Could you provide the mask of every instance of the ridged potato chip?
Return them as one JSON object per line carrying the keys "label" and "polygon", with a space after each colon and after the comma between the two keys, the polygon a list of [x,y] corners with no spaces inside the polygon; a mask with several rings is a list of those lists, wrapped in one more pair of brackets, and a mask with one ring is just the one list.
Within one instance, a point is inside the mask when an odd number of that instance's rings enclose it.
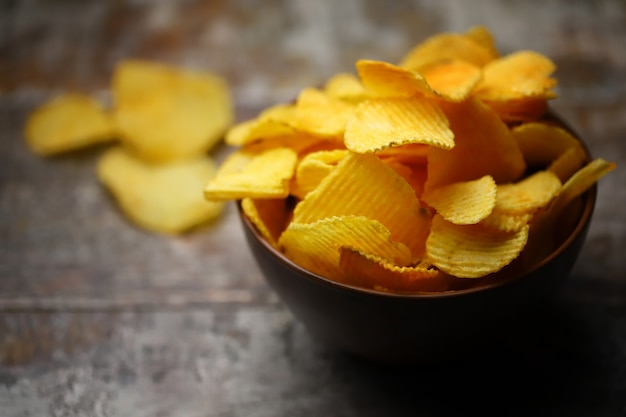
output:
{"label": "ridged potato chip", "polygon": [[474,88],[479,82],[482,76],[481,69],[477,66],[461,60],[452,60],[448,61],[439,61],[425,66],[420,69],[420,73],[425,79],[428,84],[438,95],[447,100],[456,102],[465,100],[471,93]]}
{"label": "ridged potato chip", "polygon": [[446,220],[455,224],[476,224],[490,215],[496,204],[496,193],[497,187],[495,182],[491,176],[486,175],[476,180],[453,183],[433,190],[423,195],[423,200],[432,207]]}
{"label": "ridged potato chip", "polygon": [[302,158],[298,164],[293,182],[291,188],[291,194],[302,199],[311,191],[316,188],[323,179],[334,169],[338,162],[348,154],[348,150],[338,149],[336,150],[328,150],[313,152],[309,153]]}
{"label": "ridged potato chip", "polygon": [[461,278],[479,278],[497,272],[517,258],[525,246],[528,239],[529,226],[525,226],[515,233],[507,233],[486,227],[480,224],[472,225],[458,225],[448,222],[439,215],[435,215],[432,220],[431,231],[426,242],[426,249],[428,258],[437,268],[450,275]]}
{"label": "ridged potato chip", "polygon": [[584,151],[579,141],[570,133],[561,127],[547,122],[530,122],[521,124],[512,128],[512,133],[514,138],[517,142],[526,162],[528,166],[545,168],[553,162],[570,148],[576,148],[584,154]]}
{"label": "ridged potato chip", "polygon": [[527,212],[514,213],[498,210],[496,207],[487,217],[480,222],[480,224],[505,232],[517,232],[527,225],[532,219],[535,213]]}
{"label": "ridged potato chip", "polygon": [[422,206],[413,189],[404,179],[373,154],[358,154],[350,153],[338,163],[337,167],[327,176],[322,181],[316,189],[312,191],[295,207],[293,221],[300,223],[311,223],[330,216],[344,216],[348,215],[363,216],[380,222],[390,231],[393,240],[407,244],[416,259],[423,255],[425,238],[428,233],[430,218],[428,211]]}
{"label": "ridged potato chip", "polygon": [[290,218],[291,211],[288,205],[288,199],[254,199],[248,197],[241,199],[241,206],[244,213],[248,219],[252,222],[259,232],[272,246],[277,247],[279,238],[281,234],[286,228]]}
{"label": "ridged potato chip", "polygon": [[347,123],[351,116],[354,110],[354,106],[340,100],[331,97],[318,89],[308,88],[301,91],[297,100],[294,121],[295,126],[298,130],[322,137],[340,138],[343,134]]}
{"label": "ridged potato chip", "polygon": [[188,160],[156,165],[145,162],[120,147],[115,147],[104,153],[98,163],[97,172],[99,180],[109,189],[123,211],[133,222],[147,230],[165,234],[176,234],[212,220],[222,213],[223,203],[206,201],[199,190],[215,175],[215,165],[212,160],[204,156]]}
{"label": "ridged potato chip", "polygon": [[558,194],[561,190],[562,185],[560,179],[553,173],[549,171],[539,171],[515,183],[505,184],[501,184],[497,186],[495,210],[511,213],[531,213],[542,207],[546,207]]}
{"label": "ridged potato chip", "polygon": [[375,97],[412,97],[416,95],[422,95],[428,97],[435,98],[439,96],[430,86],[422,75],[416,72],[383,61],[367,60],[358,60],[356,66],[359,76],[363,85],[370,94]]}
{"label": "ridged potato chip", "polygon": [[345,146],[350,150],[357,153],[370,153],[391,147],[412,144],[425,144],[449,150],[455,146],[454,134],[450,129],[446,117],[437,105],[423,97],[416,96],[409,98],[386,98],[372,99],[364,102],[357,106],[353,116],[348,122],[344,137]]}
{"label": "ridged potato chip", "polygon": [[349,247],[341,247],[339,264],[345,276],[343,282],[355,286],[389,292],[400,293],[435,292],[445,291],[449,289],[449,282],[438,269],[420,265],[416,266],[399,266],[383,258]]}
{"label": "ridged potato chip", "polygon": [[340,73],[333,76],[325,83],[324,88],[325,93],[329,96],[349,103],[356,104],[370,97],[370,93],[366,89],[356,75],[351,73]]}
{"label": "ridged potato chip", "polygon": [[549,165],[546,170],[554,173],[562,182],[566,181],[582,167],[585,163],[587,156],[582,146],[572,146],[564,152]]}
{"label": "ridged potato chip", "polygon": [[129,60],[120,62],[113,73],[112,90],[114,98],[114,118],[123,143],[147,161],[156,162],[167,162],[197,156],[210,150],[221,139],[233,121],[234,116],[229,89],[223,78],[207,72],[193,71],[147,61]]}
{"label": "ridged potato chip", "polygon": [[294,150],[287,148],[274,148],[257,152],[253,152],[245,148],[241,148],[228,156],[214,177],[206,185],[204,192],[205,197],[210,200],[218,200],[241,199],[246,197],[257,198],[286,198],[289,193],[289,185],[297,164],[297,154]]}
{"label": "ridged potato chip", "polygon": [[95,144],[104,142],[113,139],[115,132],[115,127],[109,115],[98,101],[86,95],[77,93],[65,93],[50,100],[35,110],[28,118],[25,129],[25,140],[32,151],[40,155],[52,155],[83,148]]}
{"label": "ridged potato chip", "polygon": [[339,264],[340,256],[340,248],[347,245],[388,260],[398,265],[408,265],[411,261],[411,252],[405,245],[392,239],[390,231],[378,221],[362,216],[340,216],[336,217],[327,217],[311,223],[300,223],[296,221],[291,222],[279,240],[279,246],[283,248],[285,255],[299,265],[313,272],[328,278],[340,281],[343,279],[344,273]]}

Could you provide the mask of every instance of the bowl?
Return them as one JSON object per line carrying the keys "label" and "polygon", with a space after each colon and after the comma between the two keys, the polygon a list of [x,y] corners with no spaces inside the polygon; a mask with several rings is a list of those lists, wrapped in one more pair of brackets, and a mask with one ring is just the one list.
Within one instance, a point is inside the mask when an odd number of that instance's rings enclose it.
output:
{"label": "bowl", "polygon": [[[240,202],[238,211],[248,245],[266,281],[296,318],[301,321],[312,336],[334,347],[371,361],[392,364],[435,364],[464,358],[497,339],[498,335],[514,326],[515,319],[526,316],[549,301],[572,269],[584,243],[595,206],[597,190],[595,185],[580,197],[574,222],[556,237],[559,242],[554,250],[528,270],[513,272],[508,276],[486,281],[474,287],[439,293],[397,294],[377,291],[338,283],[304,269],[287,258],[264,239],[243,213]],[[552,113],[553,118],[575,135],[582,143],[590,160],[591,156],[584,142],[560,119]]]}

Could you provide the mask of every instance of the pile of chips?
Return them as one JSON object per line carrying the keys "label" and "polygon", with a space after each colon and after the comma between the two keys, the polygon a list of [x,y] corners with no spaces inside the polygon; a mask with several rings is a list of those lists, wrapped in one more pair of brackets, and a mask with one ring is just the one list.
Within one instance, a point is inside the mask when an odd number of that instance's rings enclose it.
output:
{"label": "pile of chips", "polygon": [[342,73],[330,78],[321,88],[304,88],[293,102],[272,106],[251,120],[236,125],[227,133],[226,143],[236,147],[204,189],[208,201],[239,200],[244,213],[270,244],[307,270],[341,283],[393,292],[445,291],[472,278],[493,277],[519,257],[535,234],[543,241],[552,241],[552,224],[596,181],[615,167],[601,158],[590,162],[580,141],[558,123],[546,117],[549,100],[555,97],[554,62],[539,53],[523,50],[501,57],[491,34],[485,27],[475,27],[464,33],[439,33],[416,46],[397,64],[372,60],[358,60],[355,73]]}
{"label": "pile of chips", "polygon": [[109,141],[119,140],[104,152],[99,161],[97,172],[99,180],[109,189],[126,215],[137,225],[157,233],[176,234],[209,221],[219,216],[223,209],[223,203],[206,201],[202,195],[202,188],[215,173],[217,165],[207,154],[222,138],[233,122],[233,111],[229,88],[223,78],[207,72],[193,71],[154,62],[138,60],[125,60],[116,65],[112,80],[113,107],[109,109],[92,97],[79,93],[65,93],[43,104],[32,113],[26,123],[25,138],[31,149],[42,156],[54,155]]}

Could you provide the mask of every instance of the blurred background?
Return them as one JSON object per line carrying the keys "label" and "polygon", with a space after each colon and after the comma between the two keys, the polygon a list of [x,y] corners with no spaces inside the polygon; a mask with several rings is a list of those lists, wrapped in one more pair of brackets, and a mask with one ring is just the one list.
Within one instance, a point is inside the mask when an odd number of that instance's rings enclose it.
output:
{"label": "blurred background", "polygon": [[[0,416],[322,416],[436,416],[465,414],[603,416],[626,415],[626,215],[626,144],[626,0],[415,0],[411,1],[333,0],[0,0]],[[502,348],[468,365],[450,366],[443,370],[388,370],[363,364],[313,341],[267,288],[246,249],[232,205],[212,227],[174,238],[142,232],[126,221],[95,178],[94,171],[100,148],[52,158],[38,158],[23,144],[24,121],[35,107],[61,92],[80,91],[108,101],[111,73],[120,59],[143,58],[217,73],[229,81],[237,120],[246,120],[268,105],[291,100],[303,87],[320,85],[334,73],[353,71],[356,59],[367,58],[398,62],[411,47],[439,31],[463,32],[476,24],[489,27],[502,54],[522,49],[538,50],[556,62],[559,97],[551,104],[586,140],[594,155],[618,162],[618,169],[601,181],[595,216],[583,253],[553,310],[547,316],[535,340],[504,340]],[[229,150],[222,146],[214,152],[219,159]]]}

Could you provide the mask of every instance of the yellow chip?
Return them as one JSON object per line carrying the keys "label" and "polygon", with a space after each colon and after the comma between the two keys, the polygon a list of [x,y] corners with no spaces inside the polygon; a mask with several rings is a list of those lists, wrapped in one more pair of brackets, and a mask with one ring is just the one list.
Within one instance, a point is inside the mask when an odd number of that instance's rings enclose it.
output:
{"label": "yellow chip", "polygon": [[492,45],[485,45],[486,38],[477,39],[477,32],[469,32],[468,34],[442,33],[432,36],[410,50],[402,60],[399,66],[412,70],[418,71],[424,66],[438,61],[451,60],[462,60],[477,66],[482,67],[497,57],[497,53]]}
{"label": "yellow chip", "polygon": [[474,26],[466,31],[464,34],[465,36],[481,46],[487,51],[490,58],[492,60],[499,57],[499,53],[496,46],[494,37],[492,33],[486,27],[482,26]]}
{"label": "yellow chip", "polygon": [[391,147],[409,144],[425,144],[445,149],[452,149],[455,144],[454,135],[444,114],[435,103],[423,97],[416,96],[411,98],[387,98],[371,99],[360,104],[347,124],[344,139],[345,147],[356,153],[370,153]]}
{"label": "yellow chip", "polygon": [[152,162],[166,162],[201,155],[211,149],[223,136],[233,120],[233,111],[229,89],[224,79],[210,73],[181,69],[151,62],[130,60],[121,62],[115,69],[112,84],[115,101],[114,116],[122,141],[142,158]]}
{"label": "yellow chip", "polygon": [[278,247],[278,239],[280,235],[285,229],[288,223],[290,216],[290,212],[287,206],[289,202],[285,199],[253,199],[247,197],[241,200],[241,206],[243,211],[246,216],[254,225],[262,236],[274,247]]}
{"label": "yellow chip", "polygon": [[411,97],[419,94],[428,97],[436,97],[438,96],[432,89],[421,74],[383,61],[365,60],[360,60],[355,64],[362,83],[367,90],[374,96],[379,97]]}
{"label": "yellow chip", "polygon": [[312,152],[303,157],[298,164],[294,180],[291,187],[291,194],[299,198],[303,198],[311,191],[316,188],[323,179],[334,169],[338,162],[346,156],[348,152],[347,150],[340,149],[336,150],[329,150]]}
{"label": "yellow chip", "polygon": [[398,266],[380,257],[353,248],[343,247],[340,250],[340,266],[345,275],[344,282],[351,285],[366,288],[399,293],[436,292],[449,290],[449,283],[445,276],[436,269],[425,266]]}
{"label": "yellow chip", "polygon": [[503,101],[483,101],[497,113],[502,120],[508,123],[525,122],[531,122],[536,121],[545,115],[548,109],[548,104],[547,99],[540,97],[532,97],[528,98],[514,99]]}
{"label": "yellow chip", "polygon": [[433,190],[428,193],[423,195],[422,199],[429,205],[435,209],[445,220],[455,224],[475,224],[486,218],[492,211],[496,203],[496,191],[497,187],[495,182],[491,176],[487,175],[477,180],[453,183]]}
{"label": "yellow chip", "polygon": [[559,126],[546,122],[531,122],[519,125],[512,129],[513,136],[518,144],[526,162],[530,166],[544,168],[548,166],[569,149],[572,148],[577,148],[577,153],[584,152],[580,143],[571,133]]}
{"label": "yellow chip", "polygon": [[257,152],[252,152],[243,147],[229,155],[220,167],[216,175],[204,188],[204,195],[209,200],[217,200],[240,199],[247,197],[256,198],[286,198],[289,193],[289,183],[294,173],[297,161],[297,154],[294,150],[287,148],[274,148]]}
{"label": "yellow chip", "polygon": [[477,66],[460,60],[452,60],[450,61],[440,61],[424,66],[420,71],[430,87],[441,96],[446,99],[452,101],[461,101],[466,99],[481,79],[482,75],[481,69]]}
{"label": "yellow chip", "polygon": [[548,166],[547,170],[554,173],[562,182],[566,181],[583,166],[587,158],[587,156],[582,146],[573,146],[565,151]]}
{"label": "yellow chip", "polygon": [[295,127],[301,131],[323,137],[335,137],[339,138],[343,135],[346,125],[354,110],[354,106],[331,97],[319,90],[311,88],[308,88],[301,91],[297,99],[294,123]]}
{"label": "yellow chip", "polygon": [[461,103],[441,102],[441,106],[450,123],[450,127],[455,137],[455,147],[450,150],[445,150],[431,147],[429,151],[427,190],[451,183],[474,180],[489,174],[498,183],[505,183],[514,181],[521,177],[526,168],[523,156],[507,125],[501,121],[497,114],[492,110],[478,101],[471,98]]}
{"label": "yellow chip", "polygon": [[215,163],[207,157],[202,157],[166,164],[153,165],[145,162],[130,154],[121,147],[109,149],[99,160],[97,170],[98,178],[111,192],[128,218],[141,227],[154,232],[168,234],[176,234],[212,220],[222,213],[223,203],[209,202],[203,198],[201,190],[205,183],[211,179],[215,172]]}
{"label": "yellow chip", "polygon": [[391,231],[392,240],[406,244],[411,250],[414,257],[418,259],[423,255],[426,236],[429,228],[430,216],[427,210],[422,206],[413,189],[403,178],[374,155],[350,153],[338,163],[337,167],[327,176],[322,181],[316,189],[310,192],[295,208],[293,221],[301,223],[311,223],[327,217],[352,215],[363,216],[378,221]]}
{"label": "yellow chip", "polygon": [[505,232],[517,232],[527,225],[533,219],[533,213],[529,212],[513,213],[494,209],[487,217],[480,222],[480,224]]}
{"label": "yellow chip", "polygon": [[474,94],[482,100],[488,102],[499,102],[524,98],[538,98],[547,99],[556,97],[553,89],[556,84],[556,80],[550,77],[557,67],[550,59],[541,54],[531,51],[519,51],[497,59],[484,66],[482,79],[475,89]]}
{"label": "yellow chip", "polygon": [[509,213],[531,213],[542,207],[546,207],[559,193],[562,185],[560,180],[553,172],[547,171],[540,171],[531,175],[516,183],[504,184],[498,185],[496,196],[496,204],[495,209],[501,211]]}
{"label": "yellow chip", "polygon": [[306,223],[291,222],[279,239],[279,244],[286,256],[299,265],[324,277],[341,281],[344,273],[339,265],[340,247],[347,245],[389,260],[398,265],[408,265],[411,261],[411,252],[404,244],[394,241],[389,230],[378,221],[361,216],[342,216],[324,218],[312,223]]}
{"label": "yellow chip", "polygon": [[25,129],[25,139],[31,150],[40,155],[52,155],[78,149],[112,139],[116,130],[109,116],[99,102],[88,96],[76,93],[66,93],[47,102],[35,110],[28,118]]}
{"label": "yellow chip", "polygon": [[446,273],[459,278],[478,278],[497,272],[517,258],[522,251],[528,239],[528,226],[523,227],[516,233],[507,233],[486,227],[480,224],[472,225],[456,225],[446,221],[439,215],[433,216],[431,232],[426,243],[427,258],[438,268]]}
{"label": "yellow chip", "polygon": [[348,102],[353,104],[357,104],[362,101],[370,97],[370,95],[356,75],[349,73],[338,73],[329,79],[324,86],[324,90],[327,95],[333,98]]}

